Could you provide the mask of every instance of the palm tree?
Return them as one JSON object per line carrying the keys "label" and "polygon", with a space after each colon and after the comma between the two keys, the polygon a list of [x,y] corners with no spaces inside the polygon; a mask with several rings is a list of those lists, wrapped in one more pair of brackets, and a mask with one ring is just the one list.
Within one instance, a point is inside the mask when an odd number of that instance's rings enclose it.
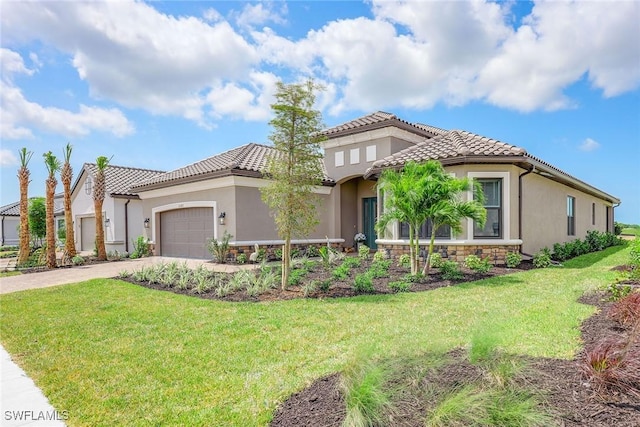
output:
{"label": "palm tree", "polygon": [[70,162],[70,158],[72,151],[72,146],[67,143],[64,153],[64,163],[60,172],[60,176],[64,189],[64,201],[65,223],[65,231],[66,235],[65,248],[68,257],[71,258],[75,256],[76,252],[74,230],[71,207],[71,186],[73,175],[73,171]]}
{"label": "palm tree", "polygon": [[[480,226],[484,226],[486,219],[486,210],[484,206],[484,196],[480,184],[470,178],[456,178],[446,173],[440,163],[436,161],[429,161],[424,165],[429,177],[423,202],[422,210],[427,219],[431,221],[432,226],[429,247],[422,274],[429,275],[431,256],[433,252],[436,232],[440,227],[445,225],[449,226],[453,234],[459,234],[462,230],[462,219],[471,218]],[[462,195],[468,191],[472,191],[473,199],[469,201],[464,201]]]}
{"label": "palm tree", "polygon": [[30,252],[29,218],[28,215],[28,191],[30,172],[27,167],[33,154],[24,147],[19,151],[20,163],[20,167],[17,176],[19,180],[20,194],[20,204],[19,202],[20,216],[19,243],[19,249],[18,264],[25,263],[28,259]]}
{"label": "palm tree", "polygon": [[376,225],[379,234],[383,236],[386,226],[393,221],[408,223],[409,228],[409,243],[411,266],[411,274],[416,275],[418,271],[418,232],[426,217],[421,209],[425,188],[425,175],[423,166],[414,162],[409,162],[404,166],[403,170],[399,171],[388,169],[383,172],[378,182],[378,188],[385,194],[384,211]]}
{"label": "palm tree", "polygon": [[48,177],[46,181],[46,261],[47,268],[57,268],[56,257],[56,236],[54,218],[54,201],[55,191],[57,184],[55,173],[59,171],[61,167],[60,161],[50,151],[42,155],[48,172]]}
{"label": "palm tree", "polygon": [[[432,225],[429,248],[422,274],[429,274],[430,261],[438,228],[444,225],[450,226],[453,233],[462,232],[461,220],[465,218],[471,218],[483,225],[486,219],[486,211],[483,205],[484,196],[479,185],[469,178],[456,178],[448,174],[438,161],[432,160],[425,163],[408,162],[401,171],[385,170],[381,175],[378,186],[385,194],[385,211],[377,222],[378,230],[381,234],[391,221],[406,222],[409,226],[409,239],[411,266],[411,274],[417,274],[419,269],[418,261],[419,247],[419,229],[425,221],[430,220]],[[473,189],[474,201],[462,201],[462,193]]]}
{"label": "palm tree", "polygon": [[104,156],[99,156],[96,161],[97,171],[96,175],[94,179],[93,193],[94,207],[96,223],[96,237],[97,259],[103,261],[107,259],[104,237],[103,219],[102,208],[106,191],[105,171],[109,163],[109,159]]}

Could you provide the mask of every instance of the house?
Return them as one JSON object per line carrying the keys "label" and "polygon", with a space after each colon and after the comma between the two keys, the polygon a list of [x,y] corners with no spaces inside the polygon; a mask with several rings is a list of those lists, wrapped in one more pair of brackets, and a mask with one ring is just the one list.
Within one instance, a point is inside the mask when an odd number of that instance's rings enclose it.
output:
{"label": "house", "polygon": [[[390,113],[376,112],[323,131],[325,179],[315,190],[320,199],[318,215],[320,223],[311,235],[293,242],[298,245],[319,244],[327,242],[352,247],[355,233],[364,232],[367,246],[394,254],[408,252],[408,233],[405,224],[393,224],[380,236],[376,235],[374,225],[383,208],[383,196],[376,190],[376,181],[382,170],[389,168],[399,169],[408,161],[439,160],[450,174],[478,179],[485,191],[488,220],[484,228],[476,227],[470,219],[463,224],[463,233],[453,236],[448,229],[438,230],[436,243],[442,255],[460,260],[468,254],[481,254],[501,261],[507,252],[517,250],[529,255],[546,246],[584,237],[589,230],[613,231],[614,209],[620,200],[570,175],[532,155],[520,147],[462,130],[448,130],[403,120]],[[273,148],[258,144],[247,144],[170,172],[157,174],[133,185],[128,191],[140,199],[142,214],[150,228],[142,230],[151,242],[157,255],[208,258],[207,239],[221,237],[225,231],[233,235],[231,246],[248,251],[254,245],[277,246],[282,244],[268,208],[261,200],[260,188],[268,184],[261,174],[266,160]],[[426,246],[429,224],[425,224],[421,231],[421,244]]]}
{"label": "house", "polygon": [[[150,179],[165,172],[159,171],[112,165],[108,165],[105,171],[105,179],[106,189],[103,210],[105,245],[107,251],[129,252],[133,250],[131,241],[137,237],[144,234],[145,226],[141,201],[137,194],[130,192],[130,188],[134,183]],[[75,229],[76,249],[80,251],[93,251],[95,246],[96,225],[93,195],[93,184],[98,169],[94,163],[85,163],[77,176],[71,189],[72,210]]]}
{"label": "house", "polygon": [[[19,245],[20,211],[19,201],[0,207],[0,246],[15,246]],[[63,193],[59,193],[54,196],[54,215],[56,236],[60,227],[64,228]]]}

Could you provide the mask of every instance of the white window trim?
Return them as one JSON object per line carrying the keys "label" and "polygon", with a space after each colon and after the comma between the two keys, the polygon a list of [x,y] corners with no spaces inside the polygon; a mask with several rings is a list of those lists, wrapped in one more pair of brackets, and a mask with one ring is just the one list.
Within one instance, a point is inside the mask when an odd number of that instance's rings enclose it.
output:
{"label": "white window trim", "polygon": [[366,146],[366,162],[372,162],[376,161],[377,153],[377,146],[375,145],[369,145],[371,146]]}
{"label": "white window trim", "polygon": [[340,167],[344,166],[344,151],[336,151],[334,154],[335,167]]}
{"label": "white window trim", "polygon": [[[467,219],[467,240],[473,242],[479,242],[490,241],[495,242],[509,241],[511,236],[510,227],[510,172],[468,172],[466,177],[475,179],[482,178],[502,178],[502,220],[503,226],[502,235],[502,239],[474,239],[474,225],[472,219]],[[473,200],[473,192],[469,190],[467,198],[469,201]]]}
{"label": "white window trim", "polygon": [[360,158],[359,160],[360,154],[360,148],[353,148],[355,149],[350,149],[350,164],[352,165],[361,163],[360,162]]}

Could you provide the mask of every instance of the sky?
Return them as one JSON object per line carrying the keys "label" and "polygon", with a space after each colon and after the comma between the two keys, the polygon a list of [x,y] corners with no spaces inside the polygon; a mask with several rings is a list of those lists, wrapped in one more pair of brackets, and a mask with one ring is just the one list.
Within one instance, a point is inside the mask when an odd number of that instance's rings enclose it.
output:
{"label": "sky", "polygon": [[617,222],[640,223],[640,1],[495,2],[491,1],[270,1],[256,2],[222,1],[149,2],[120,0],[112,2],[29,2],[0,0],[0,173],[1,185],[0,206],[18,201],[18,152],[23,146],[32,151],[30,196],[44,196],[46,171],[42,155],[49,150],[62,159],[65,144],[73,144],[72,165],[75,171],[104,154],[115,165],[162,170],[175,169],[249,142],[268,143],[274,89],[278,81],[289,83],[313,79],[325,87],[316,100],[327,127],[380,110],[396,114],[400,118],[448,129],[462,129],[517,145],[568,173],[622,200],[616,211]]}

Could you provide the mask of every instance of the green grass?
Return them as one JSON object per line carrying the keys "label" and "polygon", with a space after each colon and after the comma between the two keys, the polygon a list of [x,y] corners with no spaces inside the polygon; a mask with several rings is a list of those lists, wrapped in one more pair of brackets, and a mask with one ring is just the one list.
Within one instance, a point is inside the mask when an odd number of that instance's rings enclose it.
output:
{"label": "green grass", "polygon": [[21,272],[17,271],[0,271],[0,277],[6,277],[18,275],[22,274]]}
{"label": "green grass", "polygon": [[401,348],[403,353],[440,352],[469,344],[475,331],[488,326],[500,331],[500,348],[510,353],[549,357],[571,358],[580,347],[579,324],[596,310],[575,301],[582,293],[613,281],[617,274],[609,269],[625,262],[629,249],[614,247],[600,253],[586,255],[565,263],[564,268],[535,270],[427,292],[323,300],[305,299],[267,303],[225,303],[148,289],[117,280],[109,279],[0,295],[0,340],[14,359],[37,382],[56,409],[69,411],[68,425],[266,425],[278,403],[319,377],[343,369],[355,355],[358,348],[369,347],[372,356],[392,357]]}
{"label": "green grass", "polygon": [[640,236],[640,227],[636,228],[623,228],[621,234],[622,235]]}

